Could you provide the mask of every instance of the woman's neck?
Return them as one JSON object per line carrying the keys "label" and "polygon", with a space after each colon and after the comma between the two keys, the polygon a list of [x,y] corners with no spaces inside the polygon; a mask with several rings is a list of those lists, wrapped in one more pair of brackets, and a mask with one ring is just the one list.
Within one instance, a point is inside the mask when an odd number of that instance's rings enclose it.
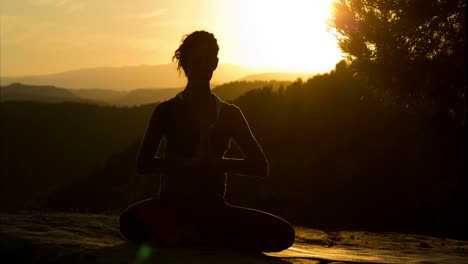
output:
{"label": "woman's neck", "polygon": [[211,95],[211,91],[209,82],[205,83],[197,83],[191,82],[189,81],[184,91],[184,96],[190,97],[194,99],[196,98],[200,98],[207,97]]}

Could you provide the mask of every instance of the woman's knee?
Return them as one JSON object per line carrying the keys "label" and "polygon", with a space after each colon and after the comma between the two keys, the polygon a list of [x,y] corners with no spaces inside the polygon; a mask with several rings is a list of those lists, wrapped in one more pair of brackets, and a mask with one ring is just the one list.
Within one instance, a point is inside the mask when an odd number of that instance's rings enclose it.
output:
{"label": "woman's knee", "polygon": [[131,213],[130,211],[126,210],[120,215],[119,219],[119,223],[120,233],[126,238],[130,240],[133,240],[133,234],[137,225],[135,217]]}
{"label": "woman's knee", "polygon": [[282,239],[280,240],[283,242],[281,246],[284,249],[280,249],[282,250],[286,249],[293,245],[293,244],[295,240],[295,231],[292,225],[286,222],[284,225],[281,236]]}
{"label": "woman's knee", "polygon": [[231,219],[227,221],[236,221],[236,223],[232,225],[239,234],[233,234],[238,237],[241,234],[245,234],[245,242],[249,241],[254,244],[253,247],[265,252],[277,252],[288,248],[294,243],[295,237],[295,231],[292,225],[285,220],[275,215],[265,212],[248,208],[233,207],[235,214],[231,214]]}
{"label": "woman's knee", "polygon": [[132,205],[126,209],[122,212],[119,218],[119,222],[120,232],[124,237],[131,241],[138,242],[143,239],[144,239],[147,232],[144,227],[144,213],[151,204],[153,202],[149,199],[147,200],[141,201],[137,203]]}
{"label": "woman's knee", "polygon": [[274,231],[272,233],[275,237],[270,239],[270,242],[266,250],[263,251],[267,252],[278,252],[286,249],[293,245],[293,244],[295,240],[295,231],[292,225],[285,221],[281,219],[277,219],[279,220],[275,226],[272,231]]}

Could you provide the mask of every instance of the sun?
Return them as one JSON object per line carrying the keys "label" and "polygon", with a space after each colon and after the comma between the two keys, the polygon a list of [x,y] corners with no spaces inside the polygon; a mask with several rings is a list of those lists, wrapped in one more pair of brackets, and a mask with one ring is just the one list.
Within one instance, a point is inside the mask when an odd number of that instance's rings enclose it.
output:
{"label": "sun", "polygon": [[226,55],[225,59],[233,62],[255,67],[261,67],[273,70],[311,72],[325,72],[333,69],[336,63],[342,58],[342,54],[338,47],[335,37],[327,31],[326,21],[330,16],[330,4],[332,0],[292,0],[288,1],[272,0],[238,0],[232,5],[228,16],[224,18],[224,23],[228,25],[233,33],[230,37],[231,43],[235,43],[237,52],[232,52]]}

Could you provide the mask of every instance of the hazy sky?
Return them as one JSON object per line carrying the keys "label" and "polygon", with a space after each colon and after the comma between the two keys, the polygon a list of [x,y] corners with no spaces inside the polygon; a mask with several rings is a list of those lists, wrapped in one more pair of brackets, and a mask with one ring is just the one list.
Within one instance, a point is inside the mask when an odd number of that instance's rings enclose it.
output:
{"label": "hazy sky", "polygon": [[170,63],[174,51],[178,46],[183,35],[201,29],[213,32],[217,38],[220,46],[220,63],[231,63],[255,67],[265,67],[270,70],[320,72],[331,70],[341,57],[335,38],[328,32],[324,21],[330,14],[328,0],[134,0],[1,0],[0,48],[1,76],[43,74],[81,68],[104,66],[119,66]]}

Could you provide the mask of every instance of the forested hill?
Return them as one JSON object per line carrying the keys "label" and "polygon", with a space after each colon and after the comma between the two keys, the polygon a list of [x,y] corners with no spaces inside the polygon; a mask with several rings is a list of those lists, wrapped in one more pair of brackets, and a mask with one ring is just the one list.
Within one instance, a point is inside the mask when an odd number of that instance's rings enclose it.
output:
{"label": "forested hill", "polygon": [[[2,102],[1,107],[2,120],[1,125],[1,169],[0,200],[9,202],[0,204],[0,209],[18,209],[24,206],[37,206],[54,190],[91,173],[93,169],[103,164],[110,155],[120,152],[130,145],[135,144],[142,135],[154,105],[148,105],[130,108],[121,108],[68,102],[55,104],[31,102],[12,102]],[[87,190],[83,188],[81,196],[85,195]]]}
{"label": "forested hill", "polygon": [[[21,101],[44,102],[86,102],[104,105],[127,106],[135,106],[165,101],[173,97],[183,89],[174,88],[158,89],[153,88],[137,89],[126,91],[117,91],[106,89],[68,89],[50,86],[35,86],[16,83],[4,87],[0,87],[0,97],[2,101]],[[265,87],[272,87],[274,90],[292,83],[287,81],[237,81],[219,85],[212,89],[212,92],[219,96],[222,100],[229,101],[233,100],[248,91]]]}
{"label": "forested hill", "polygon": [[231,101],[251,90],[259,89],[267,87],[271,87],[275,90],[288,85],[293,82],[287,81],[236,81],[217,86],[211,90],[212,92],[225,101]]}
{"label": "forested hill", "polygon": [[64,101],[73,102],[89,102],[98,103],[95,100],[78,96],[71,91],[67,89],[51,86],[26,85],[19,83],[14,83],[7,86],[0,87],[0,101],[23,101],[46,102],[66,102]]}
{"label": "forested hill", "polygon": [[[441,113],[415,111],[387,100],[355,78],[351,67],[342,62],[329,74],[317,76],[304,82],[298,81],[275,91],[270,87],[252,90],[234,100],[243,111],[270,163],[270,177],[264,181],[256,181],[249,178],[230,176],[227,199],[236,204],[266,209],[279,214],[297,224],[328,228],[337,228],[435,233],[456,236],[468,236],[465,224],[468,220],[462,212],[468,203],[464,190],[467,183],[466,147],[466,126]],[[2,204],[3,210],[31,206],[60,210],[107,211],[118,211],[140,198],[135,170],[135,158],[151,112],[155,105],[120,108],[71,103],[49,104],[26,102],[2,102],[2,112],[5,116],[2,121],[2,159],[1,198],[11,202]]]}
{"label": "forested hill", "polygon": [[162,89],[136,89],[129,91],[117,91],[106,89],[69,89],[50,86],[38,86],[16,83],[4,87],[0,87],[0,95],[1,101],[20,101],[43,102],[85,102],[103,105],[128,106],[135,106],[159,102],[169,99],[175,96],[181,89],[172,88]]}

